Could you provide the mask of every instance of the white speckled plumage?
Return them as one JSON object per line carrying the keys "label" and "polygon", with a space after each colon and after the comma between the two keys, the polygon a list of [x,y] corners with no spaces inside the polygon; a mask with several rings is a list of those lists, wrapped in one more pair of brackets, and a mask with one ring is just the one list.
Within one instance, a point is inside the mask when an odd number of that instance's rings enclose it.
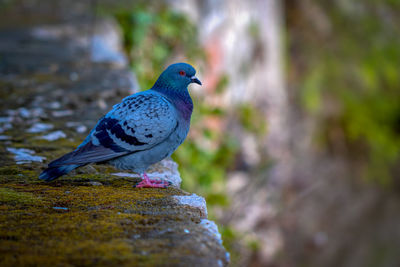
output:
{"label": "white speckled plumage", "polygon": [[[126,98],[119,104],[115,105],[114,107],[104,118],[116,119],[126,135],[134,137],[141,143],[145,145],[137,145],[121,140],[116,133],[108,132],[109,135],[116,144],[121,147],[130,151],[142,150],[146,150],[161,142],[169,136],[173,131],[180,119],[180,116],[173,104],[158,92],[151,90],[149,90]],[[92,142],[98,146],[99,142],[95,135],[96,131],[91,134]]]}

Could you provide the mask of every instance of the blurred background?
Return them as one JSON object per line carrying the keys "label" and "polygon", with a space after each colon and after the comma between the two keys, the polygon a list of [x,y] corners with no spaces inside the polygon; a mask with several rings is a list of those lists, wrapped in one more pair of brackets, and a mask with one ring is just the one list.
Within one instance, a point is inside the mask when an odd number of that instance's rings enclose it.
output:
{"label": "blurred background", "polygon": [[[230,253],[232,266],[400,266],[400,0],[335,1],[309,0],[298,1],[290,0],[208,0],[122,1],[100,0],[82,1],[0,0],[0,28],[3,36],[13,36],[17,29],[29,27],[40,37],[75,35],[82,39],[82,45],[91,52],[92,60],[110,59],[116,64],[127,64],[136,77],[134,91],[150,88],[161,71],[171,62],[184,61],[195,66],[204,86],[190,88],[195,105],[189,137],[172,157],[179,165],[184,190],[205,196],[211,219],[217,221],[226,247]],[[105,111],[128,93],[109,96],[112,101],[93,100]],[[0,57],[0,70],[13,73],[6,54]],[[115,45],[121,53],[111,53],[103,43]],[[65,25],[55,33],[49,25]],[[68,49],[54,53],[68,57]],[[45,60],[45,54],[38,50],[38,60]],[[107,38],[99,39],[97,32],[102,30]],[[90,63],[83,62],[82,69],[91,69]],[[118,29],[115,33],[108,30],[109,24]],[[75,73],[70,81],[75,81],[80,73]],[[1,87],[2,98],[8,93]]]}

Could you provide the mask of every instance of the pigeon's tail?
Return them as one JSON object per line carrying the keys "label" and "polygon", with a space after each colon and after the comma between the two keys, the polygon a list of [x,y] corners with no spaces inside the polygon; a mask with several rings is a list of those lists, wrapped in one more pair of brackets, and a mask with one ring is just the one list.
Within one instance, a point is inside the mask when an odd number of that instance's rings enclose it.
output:
{"label": "pigeon's tail", "polygon": [[58,178],[59,177],[68,173],[74,169],[81,166],[82,165],[60,165],[62,166],[54,167],[50,167],[44,170],[39,176],[39,178],[48,182]]}

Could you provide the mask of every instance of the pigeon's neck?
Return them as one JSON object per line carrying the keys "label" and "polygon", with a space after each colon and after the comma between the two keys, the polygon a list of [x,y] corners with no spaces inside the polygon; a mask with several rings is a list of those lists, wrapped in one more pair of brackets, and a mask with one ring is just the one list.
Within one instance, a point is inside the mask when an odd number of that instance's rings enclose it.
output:
{"label": "pigeon's neck", "polygon": [[189,122],[190,120],[193,109],[193,103],[187,88],[176,88],[173,86],[165,84],[159,85],[161,84],[156,83],[151,89],[160,93],[166,97],[172,104],[174,104],[177,109],[181,114],[184,119]]}

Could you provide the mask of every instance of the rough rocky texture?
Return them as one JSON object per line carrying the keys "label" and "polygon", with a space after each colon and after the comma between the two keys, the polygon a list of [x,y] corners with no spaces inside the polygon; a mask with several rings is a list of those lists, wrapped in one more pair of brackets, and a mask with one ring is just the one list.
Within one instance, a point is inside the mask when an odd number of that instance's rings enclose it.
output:
{"label": "rough rocky texture", "polygon": [[[0,206],[0,266],[31,265],[35,266],[74,265],[171,266],[225,266],[229,260],[215,224],[207,219],[207,213],[204,198],[179,190],[180,179],[176,164],[169,159],[151,168],[150,175],[162,176],[175,185],[167,189],[137,189],[132,186],[140,180],[108,166],[87,166],[48,184],[37,179],[38,175],[48,162],[75,148],[106,110],[136,89],[135,79],[125,66],[118,42],[112,39],[115,29],[112,22],[102,21],[104,25],[97,30],[94,42],[79,34],[79,23],[0,30]],[[100,29],[107,29],[106,33],[101,33]]]}
{"label": "rough rocky texture", "polygon": [[[168,190],[156,189],[132,189],[133,182],[122,179],[117,179],[107,182],[90,178],[64,179],[58,182],[46,184],[34,180],[27,181],[27,177],[36,172],[26,170],[21,177],[18,170],[15,174],[4,175],[7,179],[0,187],[0,242],[1,266],[70,264],[75,265],[160,265],[166,263],[172,266],[180,265],[185,266],[192,263],[202,266],[209,265],[214,266],[226,264],[225,252],[220,243],[218,233],[205,218],[202,210],[196,207],[181,205],[176,201],[175,196],[188,195],[181,190],[172,187]],[[2,168],[1,172],[10,172],[6,168]]]}

